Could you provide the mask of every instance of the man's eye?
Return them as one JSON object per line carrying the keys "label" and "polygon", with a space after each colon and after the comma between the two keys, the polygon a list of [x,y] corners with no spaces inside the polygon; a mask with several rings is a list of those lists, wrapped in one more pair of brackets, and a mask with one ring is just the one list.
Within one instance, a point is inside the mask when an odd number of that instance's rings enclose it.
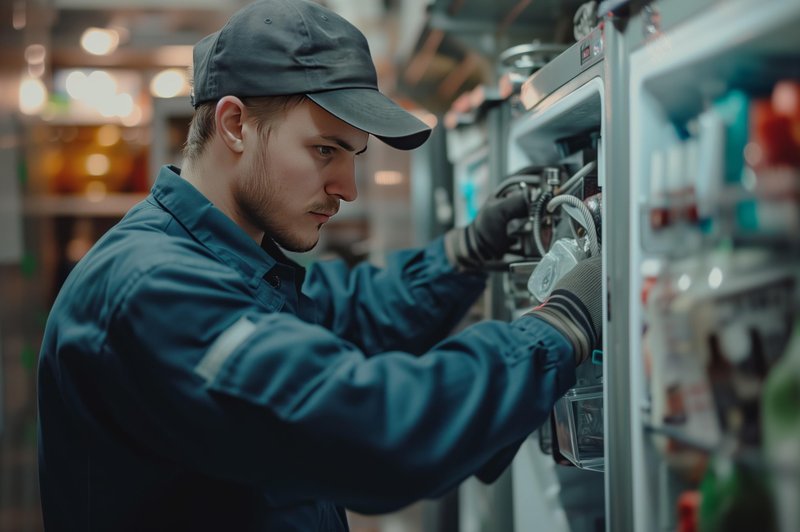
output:
{"label": "man's eye", "polygon": [[333,155],[335,151],[335,148],[328,146],[322,145],[320,145],[316,147],[318,151],[319,154],[324,157],[329,157]]}

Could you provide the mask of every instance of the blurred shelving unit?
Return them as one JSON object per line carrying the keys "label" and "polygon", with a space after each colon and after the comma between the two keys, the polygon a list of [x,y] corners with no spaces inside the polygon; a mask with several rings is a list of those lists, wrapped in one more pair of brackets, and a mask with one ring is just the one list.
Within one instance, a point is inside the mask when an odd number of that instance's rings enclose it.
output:
{"label": "blurred shelving unit", "polygon": [[[631,24],[630,87],[630,242],[629,334],[631,378],[632,491],[626,505],[632,513],[633,530],[644,532],[699,529],[708,531],[769,530],[788,532],[800,528],[791,494],[800,484],[799,460],[779,473],[770,464],[775,457],[764,444],[771,413],[764,403],[767,380],[786,347],[793,316],[798,315],[798,186],[800,175],[797,145],[785,125],[800,116],[800,38],[800,3],[777,1],[688,2],[677,1],[648,4]],[[781,488],[775,480],[783,474],[786,482]],[[785,98],[776,97],[780,83]],[[789,444],[800,450],[800,440]]]}
{"label": "blurred shelving unit", "polygon": [[143,193],[115,193],[105,195],[101,201],[95,201],[85,196],[74,195],[70,196],[43,195],[31,196],[25,199],[23,206],[23,213],[30,217],[57,217],[74,216],[119,218],[137,203],[147,196]]}

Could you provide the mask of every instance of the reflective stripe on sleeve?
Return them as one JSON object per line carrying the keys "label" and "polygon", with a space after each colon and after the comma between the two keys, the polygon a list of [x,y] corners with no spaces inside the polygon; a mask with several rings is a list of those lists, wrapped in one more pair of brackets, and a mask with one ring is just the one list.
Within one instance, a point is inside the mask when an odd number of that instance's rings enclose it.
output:
{"label": "reflective stripe on sleeve", "polygon": [[228,358],[254,331],[257,327],[252,322],[243,316],[220,335],[200,361],[195,368],[195,372],[204,378],[208,383],[214,380],[217,374]]}

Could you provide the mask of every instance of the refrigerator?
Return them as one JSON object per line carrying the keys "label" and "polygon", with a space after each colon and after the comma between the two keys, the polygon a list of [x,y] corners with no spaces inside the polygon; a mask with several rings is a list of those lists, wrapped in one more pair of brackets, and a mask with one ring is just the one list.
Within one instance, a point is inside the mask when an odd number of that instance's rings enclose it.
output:
{"label": "refrigerator", "polygon": [[590,242],[591,224],[561,202],[539,220],[516,228],[522,241],[519,255],[496,274],[481,317],[512,319],[537,303],[535,269],[576,259],[594,244],[603,258],[603,348],[577,370],[578,384],[557,402],[550,420],[524,443],[499,487],[484,487],[470,481],[460,489],[461,530],[681,532],[755,530],[800,531],[800,343],[800,290],[800,2],[775,0],[661,0],[650,2],[595,2],[597,21],[593,30],[522,82],[520,91],[496,106],[505,113],[468,126],[483,133],[472,147],[453,158],[455,215],[469,211],[468,203],[498,192],[508,180],[525,184],[533,199],[570,194],[591,211],[597,242]]}

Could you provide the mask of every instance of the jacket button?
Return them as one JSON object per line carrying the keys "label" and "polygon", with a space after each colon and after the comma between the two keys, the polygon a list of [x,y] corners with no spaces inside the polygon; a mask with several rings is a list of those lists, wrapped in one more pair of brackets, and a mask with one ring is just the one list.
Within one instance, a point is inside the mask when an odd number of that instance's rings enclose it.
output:
{"label": "jacket button", "polygon": [[274,288],[279,288],[281,285],[281,281],[280,277],[276,274],[269,274],[266,279],[269,284]]}

